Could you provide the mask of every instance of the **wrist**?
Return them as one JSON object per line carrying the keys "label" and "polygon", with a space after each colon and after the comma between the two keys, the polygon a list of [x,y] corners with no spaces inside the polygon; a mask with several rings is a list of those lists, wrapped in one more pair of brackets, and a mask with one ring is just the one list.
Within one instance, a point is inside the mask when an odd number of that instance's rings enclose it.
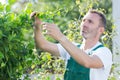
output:
{"label": "wrist", "polygon": [[42,24],[41,20],[38,19],[40,18],[35,18],[34,24],[35,28],[37,28],[41,26]]}
{"label": "wrist", "polygon": [[59,40],[60,43],[65,42],[67,40],[66,36],[62,36]]}

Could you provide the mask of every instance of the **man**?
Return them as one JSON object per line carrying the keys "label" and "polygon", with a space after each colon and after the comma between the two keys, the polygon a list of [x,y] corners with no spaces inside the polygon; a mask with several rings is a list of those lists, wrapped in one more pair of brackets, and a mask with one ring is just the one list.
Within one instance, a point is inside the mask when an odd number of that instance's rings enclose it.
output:
{"label": "man", "polygon": [[[47,23],[43,23],[36,17],[34,17],[35,13],[32,13],[32,17],[36,18],[35,19],[35,23],[34,30],[36,45],[41,49],[45,51],[49,52],[54,55],[62,57],[66,62],[66,70],[64,76],[64,80],[107,80],[107,78],[108,78],[112,63],[112,55],[110,50],[102,45],[103,44],[99,42],[100,37],[104,31],[105,29],[106,24],[106,20],[103,14],[95,10],[89,10],[87,14],[83,17],[82,22],[80,26],[81,29],[80,33],[83,37],[83,41],[81,45],[78,45],[74,44],[67,39],[64,34],[62,34],[60,30],[57,26],[58,25]],[[44,39],[44,37],[42,34],[42,29],[47,31],[47,34],[58,41],[59,41],[59,44],[55,44],[48,41]]]}

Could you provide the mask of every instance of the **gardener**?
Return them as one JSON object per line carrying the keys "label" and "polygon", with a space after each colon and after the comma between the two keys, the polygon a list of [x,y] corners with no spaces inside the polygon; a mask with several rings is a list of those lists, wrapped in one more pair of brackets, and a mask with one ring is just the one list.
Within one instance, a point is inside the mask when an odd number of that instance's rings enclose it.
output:
{"label": "gardener", "polygon": [[[83,41],[81,45],[75,44],[69,41],[65,36],[55,24],[48,23],[44,23],[36,17],[35,16],[34,17],[35,13],[32,13],[31,16],[35,18],[34,32],[36,44],[37,46],[38,47],[43,50],[49,52],[54,55],[62,57],[66,62],[66,70],[64,76],[64,80],[107,80],[109,75],[112,63],[112,55],[110,50],[106,47],[99,41],[100,37],[104,31],[106,26],[106,20],[105,16],[101,13],[95,10],[89,10],[87,14],[83,17],[80,27],[80,33],[83,37]],[[44,39],[44,37],[42,34],[42,30],[46,30],[48,35],[55,39],[55,40],[59,41],[59,44],[52,43]]]}

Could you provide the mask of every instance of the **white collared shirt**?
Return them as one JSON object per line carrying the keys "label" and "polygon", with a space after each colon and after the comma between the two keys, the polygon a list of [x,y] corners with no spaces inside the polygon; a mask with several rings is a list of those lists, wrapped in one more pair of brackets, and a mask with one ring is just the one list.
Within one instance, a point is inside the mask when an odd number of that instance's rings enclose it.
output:
{"label": "white collared shirt", "polygon": [[[106,47],[102,47],[97,49],[98,50],[92,51],[95,47],[96,47],[102,43],[98,42],[95,46],[90,49],[85,50],[86,53],[88,53],[86,54],[91,53],[91,55],[95,55],[98,56],[103,63],[104,67],[100,68],[90,68],[90,80],[107,80],[107,79],[109,75],[112,63],[112,54],[110,50]],[[60,55],[66,62],[67,65],[67,62],[70,58],[70,56],[68,52],[63,48],[61,44],[57,44]],[[84,44],[81,44],[80,49],[83,49]]]}

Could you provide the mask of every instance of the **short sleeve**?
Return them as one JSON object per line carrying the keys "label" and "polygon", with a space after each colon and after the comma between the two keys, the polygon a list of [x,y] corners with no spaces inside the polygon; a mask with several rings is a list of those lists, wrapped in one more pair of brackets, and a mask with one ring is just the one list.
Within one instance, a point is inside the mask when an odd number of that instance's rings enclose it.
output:
{"label": "short sleeve", "polygon": [[93,55],[97,55],[101,60],[104,66],[104,68],[105,68],[112,65],[112,55],[111,51],[107,48],[105,47],[101,47],[103,48],[100,48],[93,52]]}
{"label": "short sleeve", "polygon": [[61,44],[57,44],[58,49],[60,54],[60,57],[65,60],[68,60],[70,57],[69,53],[65,50]]}

